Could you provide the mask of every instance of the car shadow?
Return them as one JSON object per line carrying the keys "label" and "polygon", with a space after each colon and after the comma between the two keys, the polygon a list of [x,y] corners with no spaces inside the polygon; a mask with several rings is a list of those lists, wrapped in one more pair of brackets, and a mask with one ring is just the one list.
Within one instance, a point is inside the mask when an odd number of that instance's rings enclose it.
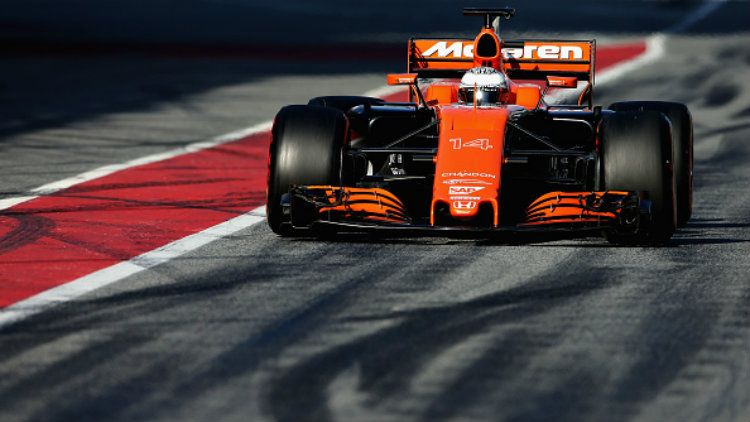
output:
{"label": "car shadow", "polygon": [[[566,248],[629,248],[638,247],[661,248],[676,248],[700,245],[715,245],[745,243],[750,243],[750,238],[731,236],[730,229],[750,228],[750,223],[732,222],[722,219],[692,218],[685,227],[679,228],[671,240],[663,245],[625,245],[608,243],[604,237],[596,233],[557,232],[545,233],[506,233],[493,236],[491,238],[468,235],[453,237],[411,237],[390,235],[386,233],[343,233],[319,235],[314,232],[303,233],[299,236],[287,239],[293,242],[318,242],[391,245],[396,244],[409,245],[451,246],[459,244],[469,244],[486,247],[499,246],[524,246]],[[716,230],[724,232],[717,236]]]}

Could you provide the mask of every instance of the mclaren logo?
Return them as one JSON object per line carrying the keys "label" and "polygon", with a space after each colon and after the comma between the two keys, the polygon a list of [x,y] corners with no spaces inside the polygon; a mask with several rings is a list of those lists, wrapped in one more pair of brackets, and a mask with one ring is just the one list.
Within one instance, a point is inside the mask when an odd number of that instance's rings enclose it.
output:
{"label": "mclaren logo", "polygon": [[[580,60],[584,59],[584,50],[580,45],[560,44],[531,44],[527,43],[523,47],[515,48],[502,48],[502,54],[505,59],[528,60]],[[432,45],[423,52],[423,56],[428,58],[432,57],[437,58],[473,58],[473,42],[468,42],[457,41],[453,42],[443,41],[439,41]]]}

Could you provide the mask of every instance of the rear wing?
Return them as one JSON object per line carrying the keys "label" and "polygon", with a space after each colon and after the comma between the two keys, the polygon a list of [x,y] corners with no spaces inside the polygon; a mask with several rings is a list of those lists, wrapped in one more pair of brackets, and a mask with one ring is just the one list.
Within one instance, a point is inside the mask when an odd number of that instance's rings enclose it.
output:
{"label": "rear wing", "polygon": [[[570,75],[594,84],[595,53],[595,40],[580,41],[572,40],[504,40],[502,51],[505,72],[512,78],[523,79],[544,79],[549,75]],[[408,73],[416,73],[423,78],[460,78],[466,70],[473,67],[473,57],[474,39],[449,39],[435,38],[433,39],[410,39],[408,49]]]}

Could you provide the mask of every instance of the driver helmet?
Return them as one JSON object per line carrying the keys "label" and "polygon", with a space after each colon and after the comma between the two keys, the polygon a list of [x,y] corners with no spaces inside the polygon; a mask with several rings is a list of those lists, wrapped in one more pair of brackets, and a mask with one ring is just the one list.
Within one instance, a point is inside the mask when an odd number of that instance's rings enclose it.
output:
{"label": "driver helmet", "polygon": [[459,102],[467,104],[472,104],[476,98],[477,105],[491,105],[499,103],[503,94],[508,91],[508,83],[505,75],[496,69],[482,66],[469,69],[462,78],[459,86],[458,93]]}

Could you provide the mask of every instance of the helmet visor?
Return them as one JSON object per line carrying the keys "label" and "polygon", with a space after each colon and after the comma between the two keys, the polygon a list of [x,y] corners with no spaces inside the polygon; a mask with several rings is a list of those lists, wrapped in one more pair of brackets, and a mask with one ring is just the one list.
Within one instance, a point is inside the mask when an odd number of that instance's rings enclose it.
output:
{"label": "helmet visor", "polygon": [[463,88],[459,90],[459,101],[468,104],[473,103],[476,95],[476,102],[478,105],[495,104],[499,103],[500,94],[499,90],[495,89],[477,88],[476,90],[473,88]]}

